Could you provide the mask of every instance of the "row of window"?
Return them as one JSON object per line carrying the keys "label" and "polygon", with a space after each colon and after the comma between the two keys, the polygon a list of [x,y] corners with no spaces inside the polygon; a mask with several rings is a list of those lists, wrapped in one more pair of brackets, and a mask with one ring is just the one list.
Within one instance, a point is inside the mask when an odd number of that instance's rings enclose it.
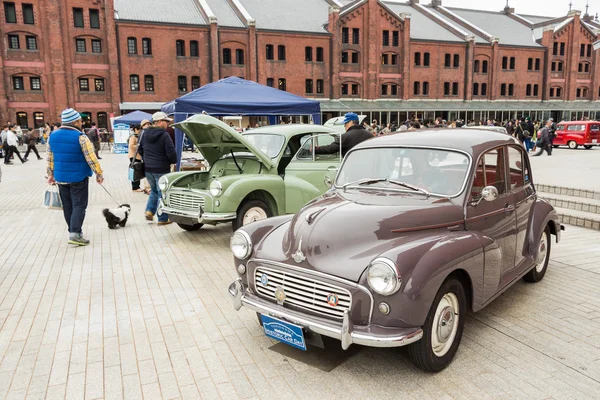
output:
{"label": "row of window", "polygon": [[[382,45],[385,46],[390,46],[390,31],[388,30],[383,30],[382,39]],[[393,31],[392,32],[392,46],[399,46],[399,31],[395,30]]]}
{"label": "row of window", "polygon": [[[576,89],[576,98],[580,98],[584,99],[588,98],[588,97],[590,93],[589,89],[586,87],[581,87]],[[553,87],[555,88],[550,88],[550,93],[549,91],[550,98],[561,98],[562,96],[562,88],[560,87]],[[600,87],[599,89],[599,95],[600,93]]]}
{"label": "row of window", "polygon": [[[581,73],[590,73],[591,71],[591,64],[588,62],[582,62],[578,64],[578,72]],[[553,61],[551,64],[551,71],[554,72],[562,72],[564,68],[564,63],[561,61]]]}
{"label": "row of window", "polygon": [[[232,53],[231,49],[227,48],[222,49],[223,55],[222,63],[226,65],[228,65],[232,64]],[[242,49],[236,49],[235,52],[236,57],[235,64],[238,65],[243,65],[245,64],[244,55],[244,50]]]}
{"label": "row of window", "polygon": [[[448,53],[445,54],[445,59],[444,66],[447,68],[453,67],[454,68],[458,68],[460,65],[460,58],[459,54],[454,54],[452,58],[452,55]],[[452,59],[452,63],[451,65],[451,61]]]}
{"label": "row of window", "polygon": [[592,45],[590,44],[581,44],[580,47],[580,57],[591,57],[592,53]]}
{"label": "row of window", "polygon": [[[306,94],[313,94],[315,89],[314,84],[314,80],[312,79],[306,79],[305,86],[305,90]],[[323,94],[324,92],[324,80],[320,79],[316,79],[316,94]]]}
{"label": "row of window", "polygon": [[[431,66],[430,65],[430,53],[428,52],[423,52],[422,66],[427,67]],[[417,66],[421,66],[421,53],[417,51],[414,55],[414,65]]]}
{"label": "row of window", "polygon": [[[78,53],[86,53],[87,51],[87,40],[83,38],[76,38],[75,41],[75,51]],[[99,39],[92,39],[90,40],[91,44],[91,52],[94,53],[102,53],[102,41]]]}
{"label": "row of window", "polygon": [[[27,112],[22,111],[16,113],[16,124],[23,128],[30,129]],[[44,126],[45,121],[44,112],[32,112],[34,125],[32,127],[36,129]],[[107,129],[108,125],[108,116],[107,112],[98,112],[96,122],[97,120],[97,127]],[[93,114],[88,111],[81,113],[85,120],[91,121]]]}
{"label": "row of window", "polygon": [[[350,28],[346,27],[342,27],[342,43],[345,44],[349,44],[350,42]],[[352,28],[352,44],[360,44],[360,29],[358,28]]]}
{"label": "row of window", "polygon": [[[155,88],[155,83],[153,75],[144,75],[143,79],[144,87],[144,91],[149,92],[154,92]],[[140,75],[130,75],[130,91],[135,92],[140,92]],[[182,93],[188,92],[188,78],[185,76],[178,76],[177,81],[178,91]],[[191,76],[191,89],[194,90],[198,89],[200,86],[200,76]]]}
{"label": "row of window", "polygon": [[[306,48],[305,46],[305,61],[308,62],[312,62],[313,60],[313,49],[311,46],[307,46]],[[324,51],[323,47],[317,47],[316,50],[316,62],[324,62]]]}
{"label": "row of window", "polygon": [[[286,59],[286,47],[283,45],[278,45],[277,49],[278,51],[278,60],[281,61],[285,61]],[[274,45],[270,44],[266,44],[266,59],[269,60],[274,60]]]}
{"label": "row of window", "polygon": [[[73,8],[73,20],[75,28],[85,28],[84,19],[84,8]],[[100,14],[98,9],[89,9],[89,27],[95,29],[100,29]]]}
{"label": "row of window", "polygon": [[[79,90],[82,92],[89,92],[90,90],[90,78],[80,78],[78,79],[79,85]],[[94,78],[93,80],[94,86],[94,90],[97,92],[105,92],[105,80],[101,78]]]}
{"label": "row of window", "polygon": [[[514,57],[510,57],[504,56],[502,59],[502,70],[515,70],[516,58]],[[528,58],[528,62],[527,71],[540,71],[541,65],[541,58]]]}
{"label": "row of window", "polygon": [[[4,2],[4,7],[5,23],[18,23],[17,18],[16,6],[14,2]],[[35,24],[34,9],[32,4],[27,4],[23,3],[21,8],[22,12],[23,24],[28,24],[32,25]]]}
{"label": "row of window", "polygon": [[[12,50],[16,50],[21,49],[20,37],[16,34],[8,34],[8,48]],[[38,50],[37,40],[36,36],[25,35],[26,50]]]}
{"label": "row of window", "polygon": [[[25,78],[21,76],[13,76],[12,79],[13,89],[20,91],[25,90]],[[30,77],[29,80],[30,85],[29,86],[30,90],[35,91],[41,91],[41,77]]]}
{"label": "row of window", "polygon": [[[286,83],[286,79],[284,78],[279,78],[277,84],[277,88],[280,90],[285,91],[287,90]],[[275,78],[267,78],[266,85],[270,87],[274,87],[275,82],[274,79]]]}
{"label": "row of window", "polygon": [[[137,38],[133,37],[127,37],[127,50],[129,55],[134,55],[138,54]],[[142,38],[142,55],[152,55],[152,42],[150,38]],[[177,40],[176,43],[177,53],[178,57],[180,52],[185,56],[185,44],[183,40]],[[192,42],[196,42],[195,43],[196,54],[198,51],[198,41],[190,41],[190,52],[193,47]]]}

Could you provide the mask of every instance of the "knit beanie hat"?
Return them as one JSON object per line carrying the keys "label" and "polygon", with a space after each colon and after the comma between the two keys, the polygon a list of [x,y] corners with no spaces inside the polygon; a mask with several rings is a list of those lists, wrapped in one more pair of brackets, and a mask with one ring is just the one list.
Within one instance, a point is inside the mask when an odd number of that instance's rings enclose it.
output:
{"label": "knit beanie hat", "polygon": [[71,108],[64,110],[61,114],[61,120],[63,124],[68,124],[78,120],[81,119],[81,115],[75,110]]}

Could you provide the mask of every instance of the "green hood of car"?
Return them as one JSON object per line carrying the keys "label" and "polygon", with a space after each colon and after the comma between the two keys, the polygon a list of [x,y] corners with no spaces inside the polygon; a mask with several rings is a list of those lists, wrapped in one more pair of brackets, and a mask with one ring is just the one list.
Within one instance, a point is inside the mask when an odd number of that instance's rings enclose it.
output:
{"label": "green hood of car", "polygon": [[271,168],[275,166],[273,160],[244,138],[242,134],[236,131],[226,124],[219,120],[208,115],[201,114],[193,116],[182,122],[172,125],[185,132],[189,139],[197,146],[204,157],[211,165],[218,160],[221,156],[235,152],[249,152],[254,154],[267,168]]}

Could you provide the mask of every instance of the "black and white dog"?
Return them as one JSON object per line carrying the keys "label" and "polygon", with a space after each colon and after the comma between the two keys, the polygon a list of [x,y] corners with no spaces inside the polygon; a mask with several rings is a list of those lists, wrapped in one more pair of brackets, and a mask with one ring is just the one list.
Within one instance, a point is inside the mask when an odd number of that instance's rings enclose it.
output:
{"label": "black and white dog", "polygon": [[115,229],[117,225],[122,226],[120,227],[125,227],[129,215],[131,211],[131,208],[129,204],[122,204],[119,208],[111,209],[104,209],[103,214],[107,222],[110,229]]}

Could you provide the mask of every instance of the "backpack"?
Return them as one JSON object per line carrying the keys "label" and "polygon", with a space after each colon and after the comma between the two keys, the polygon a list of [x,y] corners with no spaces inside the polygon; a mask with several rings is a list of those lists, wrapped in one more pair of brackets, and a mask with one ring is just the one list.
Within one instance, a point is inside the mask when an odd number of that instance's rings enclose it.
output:
{"label": "backpack", "polygon": [[24,144],[29,144],[31,140],[30,134],[24,134],[23,136],[23,140]]}

